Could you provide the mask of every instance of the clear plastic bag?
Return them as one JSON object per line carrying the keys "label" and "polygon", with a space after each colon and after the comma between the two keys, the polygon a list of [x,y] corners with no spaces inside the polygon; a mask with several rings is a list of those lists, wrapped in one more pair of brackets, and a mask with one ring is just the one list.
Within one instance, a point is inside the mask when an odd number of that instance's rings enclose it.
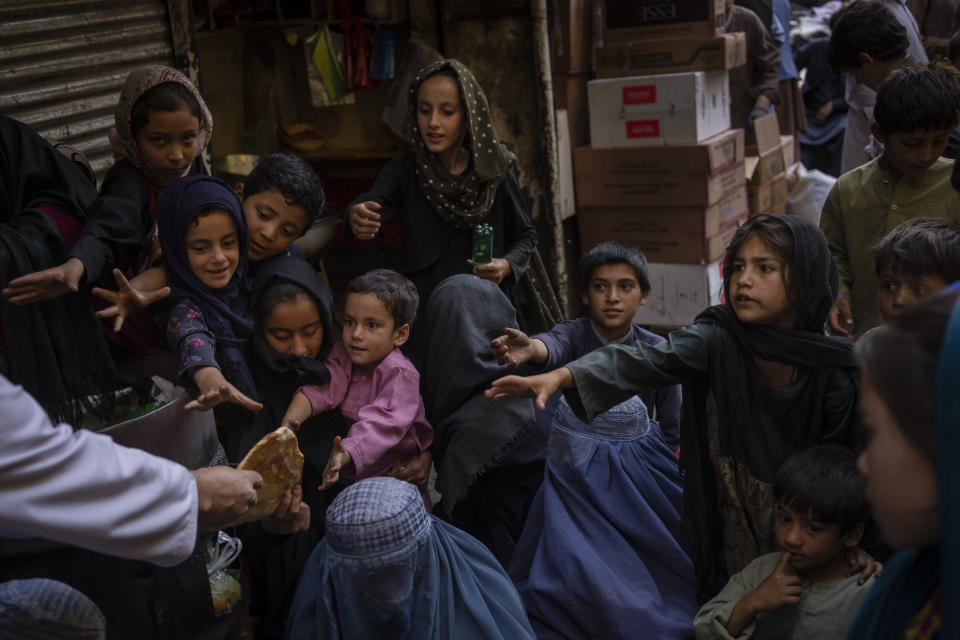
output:
{"label": "clear plastic bag", "polygon": [[207,543],[205,550],[205,558],[213,603],[214,614],[219,617],[231,612],[233,608],[242,598],[242,586],[239,579],[240,575],[240,569],[232,566],[235,562],[242,548],[242,543],[238,538],[234,538],[220,530],[216,539]]}

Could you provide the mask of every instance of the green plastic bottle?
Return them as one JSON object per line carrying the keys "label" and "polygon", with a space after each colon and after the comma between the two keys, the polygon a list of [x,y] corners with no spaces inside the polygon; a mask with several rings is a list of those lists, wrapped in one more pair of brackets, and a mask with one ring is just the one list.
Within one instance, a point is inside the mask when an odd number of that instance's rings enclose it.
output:
{"label": "green plastic bottle", "polygon": [[484,223],[476,225],[473,229],[473,250],[472,261],[474,265],[479,265],[486,264],[492,261],[493,243],[493,229],[491,225]]}

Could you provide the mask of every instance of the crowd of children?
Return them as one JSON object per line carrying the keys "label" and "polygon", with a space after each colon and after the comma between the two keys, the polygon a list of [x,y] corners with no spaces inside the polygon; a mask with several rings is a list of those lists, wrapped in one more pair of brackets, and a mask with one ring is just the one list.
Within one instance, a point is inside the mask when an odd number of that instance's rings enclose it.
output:
{"label": "crowd of children", "polygon": [[[265,157],[236,189],[205,173],[199,156],[213,133],[213,120],[196,88],[178,71],[156,66],[131,74],[122,91],[112,139],[118,160],[97,194],[77,167],[21,124],[3,118],[3,138],[2,305],[3,374],[33,393],[52,417],[76,420],[71,398],[83,392],[87,411],[109,410],[109,385],[130,377],[129,363],[150,351],[192,395],[188,410],[214,410],[221,446],[210,465],[239,460],[263,435],[284,424],[295,430],[305,459],[303,477],[270,518],[239,527],[258,637],[603,638],[953,638],[960,633],[956,502],[960,367],[960,199],[951,180],[954,163],[940,158],[960,111],[957,73],[945,64],[911,65],[903,34],[880,3],[857,0],[837,18],[835,35],[859,20],[879,38],[829,41],[829,62],[877,91],[871,130],[880,155],[843,175],[829,195],[819,226],[800,216],[759,214],[737,228],[723,257],[723,300],[665,338],[632,324],[652,290],[645,256],[629,243],[605,242],[584,253],[580,264],[585,315],[531,336],[521,329],[513,293],[536,248],[536,234],[511,169],[513,156],[497,137],[482,88],[464,64],[444,59],[424,68],[410,87],[408,116],[414,149],[388,161],[370,192],[357,197],[346,213],[345,233],[367,241],[389,215],[403,215],[405,239],[401,272],[376,268],[349,281],[338,319],[330,290],[294,244],[324,207],[323,187],[307,163],[285,153]],[[776,103],[776,64],[756,56],[770,87],[740,93],[743,126]],[[492,262],[472,263],[472,228],[482,222],[495,228]],[[0,585],[0,632],[8,626],[17,590]],[[761,19],[739,7],[729,20],[764,31]],[[72,314],[63,327],[36,309]],[[8,158],[31,157],[18,174]],[[97,324],[90,290],[103,300]],[[10,468],[0,454],[0,483]]]}

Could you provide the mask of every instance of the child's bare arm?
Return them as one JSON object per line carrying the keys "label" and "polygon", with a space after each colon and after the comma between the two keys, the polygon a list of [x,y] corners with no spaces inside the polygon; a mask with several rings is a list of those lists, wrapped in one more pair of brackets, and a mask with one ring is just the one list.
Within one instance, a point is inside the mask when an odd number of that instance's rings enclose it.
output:
{"label": "child's bare arm", "polygon": [[93,287],[92,294],[112,303],[111,306],[96,312],[97,317],[102,318],[115,317],[114,328],[115,333],[120,331],[126,317],[137,309],[144,308],[168,296],[171,290],[166,285],[166,277],[163,268],[151,268],[128,281],[119,269],[114,269],[113,274],[118,286],[118,291]]}
{"label": "child's bare arm", "polygon": [[801,590],[799,576],[786,574],[786,566],[791,555],[785,551],[771,574],[752,591],[738,601],[733,610],[726,626],[729,634],[734,637],[738,636],[743,630],[760,613],[777,609],[785,605],[798,603]]}
{"label": "child's bare arm", "polygon": [[493,381],[490,388],[484,392],[485,397],[499,400],[512,397],[534,397],[538,408],[542,410],[546,409],[546,402],[556,391],[574,386],[574,380],[571,371],[566,366],[547,373],[529,377],[515,376],[506,376]]}
{"label": "child's bare arm", "polygon": [[498,364],[505,365],[511,368],[515,368],[528,361],[532,361],[536,364],[544,364],[548,358],[548,351],[546,346],[540,339],[532,338],[520,330],[507,327],[504,334],[490,342],[492,354],[497,358]]}
{"label": "child's bare arm", "polygon": [[185,405],[186,410],[205,410],[210,409],[224,402],[231,402],[252,410],[259,410],[263,408],[262,404],[248,397],[226,380],[222,373],[217,367],[209,366],[198,366],[189,372],[200,392],[198,397]]}
{"label": "child's bare arm", "polygon": [[301,391],[297,391],[292,400],[281,422],[281,426],[286,426],[294,430],[298,430],[302,423],[314,414],[308,397]]}

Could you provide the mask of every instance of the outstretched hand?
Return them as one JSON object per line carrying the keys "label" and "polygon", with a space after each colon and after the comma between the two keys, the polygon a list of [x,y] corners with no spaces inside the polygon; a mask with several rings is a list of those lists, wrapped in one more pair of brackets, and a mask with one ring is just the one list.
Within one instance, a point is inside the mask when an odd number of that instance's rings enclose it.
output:
{"label": "outstretched hand", "polygon": [[119,269],[114,269],[113,274],[119,288],[117,291],[95,287],[92,290],[93,295],[110,302],[111,306],[104,308],[96,313],[97,317],[102,318],[115,317],[113,330],[118,333],[123,325],[125,318],[138,309],[144,308],[168,296],[171,291],[170,287],[163,287],[155,291],[143,292],[132,285]]}
{"label": "outstretched hand", "polygon": [[70,258],[65,262],[58,266],[24,275],[9,281],[7,287],[2,290],[2,294],[8,297],[10,302],[17,305],[23,305],[55,298],[65,294],[77,292],[85,270],[83,263],[78,258]]}
{"label": "outstretched hand", "polygon": [[538,409],[545,410],[547,400],[560,389],[567,388],[574,385],[572,374],[568,368],[563,367],[547,373],[526,377],[512,375],[499,378],[491,383],[491,387],[484,392],[485,397],[497,400],[514,397],[533,397]]}
{"label": "outstretched hand", "polygon": [[340,436],[335,436],[333,443],[333,448],[323,472],[322,476],[323,480],[319,488],[321,492],[333,486],[339,480],[340,472],[345,465],[350,462],[351,458],[350,454],[343,448]]}
{"label": "outstretched hand", "polygon": [[492,354],[500,365],[506,365],[511,368],[515,368],[530,360],[534,354],[533,342],[526,333],[517,329],[507,327],[504,334],[493,340],[490,344]]}
{"label": "outstretched hand", "polygon": [[241,392],[229,382],[224,381],[219,387],[203,392],[194,399],[185,405],[185,409],[204,411],[215,407],[225,402],[229,402],[240,405],[248,409],[258,411],[263,408],[263,404],[250,398]]}

